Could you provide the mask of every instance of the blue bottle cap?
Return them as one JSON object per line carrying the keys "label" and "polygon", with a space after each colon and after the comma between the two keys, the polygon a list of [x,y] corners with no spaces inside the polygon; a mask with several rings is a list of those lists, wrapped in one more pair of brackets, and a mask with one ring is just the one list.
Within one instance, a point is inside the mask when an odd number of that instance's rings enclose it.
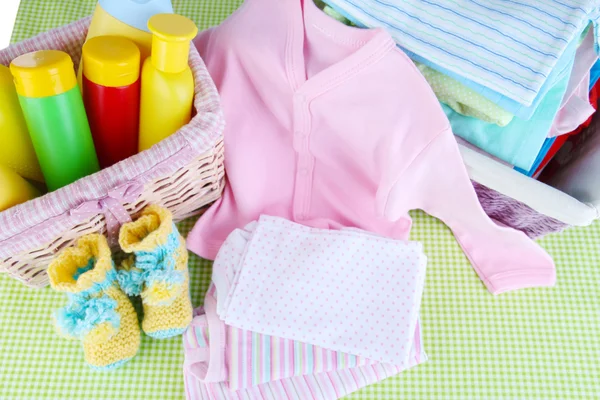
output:
{"label": "blue bottle cap", "polygon": [[143,31],[149,32],[147,25],[149,20],[153,15],[167,13],[174,13],[171,0],[99,0],[99,5],[109,14],[115,18],[128,25]]}

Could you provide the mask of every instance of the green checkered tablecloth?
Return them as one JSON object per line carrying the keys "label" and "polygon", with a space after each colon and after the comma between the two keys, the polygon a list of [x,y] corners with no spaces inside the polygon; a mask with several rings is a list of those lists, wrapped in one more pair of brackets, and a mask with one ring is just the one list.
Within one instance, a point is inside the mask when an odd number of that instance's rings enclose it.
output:
{"label": "green checkered tablecloth", "polygon": [[[401,375],[353,394],[352,399],[600,399],[600,223],[585,229],[574,229],[546,238],[540,242],[554,258],[558,267],[558,286],[551,289],[531,289],[494,297],[486,291],[447,228],[436,220],[421,213],[412,213],[415,221],[412,239],[424,242],[429,259],[428,273],[422,309],[424,340],[430,361]],[[182,374],[183,353],[180,339],[158,341],[144,337],[139,355],[123,368],[111,373],[94,372],[84,364],[79,344],[59,338],[53,331],[50,314],[65,303],[65,298],[49,289],[39,290],[29,289],[5,276],[0,276],[0,399],[180,399],[184,397]],[[22,0],[13,40],[17,41],[91,13],[95,0]],[[240,4],[240,0],[174,0],[176,11],[191,17],[203,28],[219,23]],[[200,305],[210,277],[210,264],[193,256],[190,266],[193,301]],[[187,233],[195,221],[190,220],[180,224],[182,232]]]}

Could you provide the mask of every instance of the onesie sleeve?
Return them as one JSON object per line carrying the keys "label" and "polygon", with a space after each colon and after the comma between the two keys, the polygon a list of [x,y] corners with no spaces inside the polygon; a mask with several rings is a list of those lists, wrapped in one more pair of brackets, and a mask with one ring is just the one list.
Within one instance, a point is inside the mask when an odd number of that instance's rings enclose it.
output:
{"label": "onesie sleeve", "polygon": [[496,225],[484,212],[479,202],[462,160],[457,143],[450,129],[447,129],[433,139],[403,171],[395,182],[391,182],[383,209],[384,216],[392,220],[400,219],[409,210],[420,209],[443,221],[451,230],[476,271],[490,292],[494,294],[528,287],[553,286],[556,279],[555,267],[552,259],[545,251],[523,233],[510,228]]}

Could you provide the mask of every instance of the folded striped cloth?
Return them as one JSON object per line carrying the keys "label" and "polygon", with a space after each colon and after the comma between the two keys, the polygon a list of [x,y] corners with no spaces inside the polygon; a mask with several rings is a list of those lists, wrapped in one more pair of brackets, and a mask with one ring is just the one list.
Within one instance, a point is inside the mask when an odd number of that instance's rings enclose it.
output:
{"label": "folded striped cloth", "polygon": [[410,55],[414,54],[432,68],[441,67],[484,86],[525,106],[531,105],[569,44],[581,34],[590,21],[597,25],[600,14],[600,8],[595,0],[550,0],[534,2],[521,0],[325,0],[333,8],[358,25],[369,27],[380,27],[388,30],[400,46]]}

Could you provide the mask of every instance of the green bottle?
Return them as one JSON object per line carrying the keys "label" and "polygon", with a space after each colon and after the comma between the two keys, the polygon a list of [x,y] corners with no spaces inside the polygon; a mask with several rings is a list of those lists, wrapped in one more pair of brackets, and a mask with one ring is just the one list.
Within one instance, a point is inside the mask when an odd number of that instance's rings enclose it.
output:
{"label": "green bottle", "polygon": [[72,60],[68,54],[54,50],[45,50],[25,54],[13,60],[10,66],[21,105],[36,154],[49,191],[53,191],[76,181],[81,178],[99,171],[99,165],[82,98],[77,82]]}

